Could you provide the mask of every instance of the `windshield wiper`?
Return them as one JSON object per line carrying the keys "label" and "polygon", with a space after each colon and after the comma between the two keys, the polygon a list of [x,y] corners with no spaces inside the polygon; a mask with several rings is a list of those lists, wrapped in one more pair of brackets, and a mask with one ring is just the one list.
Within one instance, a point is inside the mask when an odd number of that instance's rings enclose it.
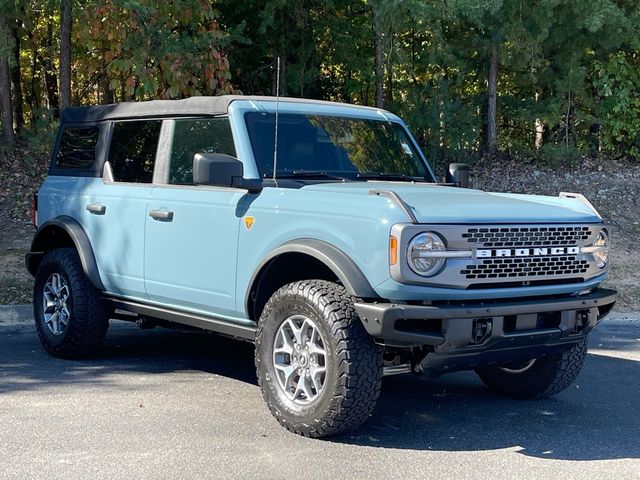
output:
{"label": "windshield wiper", "polygon": [[393,180],[397,181],[418,182],[429,182],[423,177],[415,177],[403,174],[397,173],[389,173],[367,172],[363,172],[357,174],[356,178],[363,180]]}
{"label": "windshield wiper", "polygon": [[[300,170],[302,171],[276,172],[276,179],[294,179],[298,178],[303,179],[311,179],[316,178],[337,180],[345,182],[352,181],[348,178],[322,171]],[[273,179],[273,172],[269,172],[264,175],[264,179]]]}

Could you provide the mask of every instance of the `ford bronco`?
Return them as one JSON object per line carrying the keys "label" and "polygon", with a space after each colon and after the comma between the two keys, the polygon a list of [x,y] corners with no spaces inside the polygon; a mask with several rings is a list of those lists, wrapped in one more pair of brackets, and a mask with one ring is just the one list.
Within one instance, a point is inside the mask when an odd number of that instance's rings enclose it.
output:
{"label": "ford bronco", "polygon": [[613,307],[617,293],[600,287],[609,267],[610,231],[592,205],[580,194],[560,193],[558,197],[483,192],[468,188],[468,167],[452,163],[446,183],[440,183],[403,120],[385,110],[327,102],[285,98],[221,96],[64,109],[48,175],[34,199],[37,231],[25,264],[35,279],[33,302],[38,335],[46,351],[57,357],[76,358],[93,354],[103,342],[111,319],[131,319],[142,325],[186,325],[254,342],[258,383],[270,411],[284,427],[301,435],[320,437],[356,428],[368,418],[377,402],[383,374],[411,372],[434,376],[460,370],[474,370],[492,391],[527,400],[556,394],[573,383],[586,357],[586,336]]}

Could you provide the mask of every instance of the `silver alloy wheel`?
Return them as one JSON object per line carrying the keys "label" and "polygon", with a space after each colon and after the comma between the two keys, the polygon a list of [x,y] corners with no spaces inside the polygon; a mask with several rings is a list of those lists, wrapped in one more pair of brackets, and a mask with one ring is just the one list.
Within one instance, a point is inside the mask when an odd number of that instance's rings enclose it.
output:
{"label": "silver alloy wheel", "polygon": [[315,322],[305,316],[297,314],[289,317],[281,324],[275,336],[273,350],[273,363],[278,383],[288,399],[299,405],[308,405],[314,402],[322,392],[326,378],[326,365],[327,355],[325,343],[321,333]]}
{"label": "silver alloy wheel", "polygon": [[52,334],[58,336],[63,334],[68,326],[71,315],[69,310],[68,301],[70,298],[70,291],[65,279],[58,273],[53,273],[48,278],[44,286],[43,293],[43,315],[44,321]]}
{"label": "silver alloy wheel", "polygon": [[526,371],[532,367],[536,360],[537,359],[531,359],[530,361],[517,365],[517,368],[510,368],[503,366],[497,367],[501,370],[507,373],[515,374],[522,373]]}

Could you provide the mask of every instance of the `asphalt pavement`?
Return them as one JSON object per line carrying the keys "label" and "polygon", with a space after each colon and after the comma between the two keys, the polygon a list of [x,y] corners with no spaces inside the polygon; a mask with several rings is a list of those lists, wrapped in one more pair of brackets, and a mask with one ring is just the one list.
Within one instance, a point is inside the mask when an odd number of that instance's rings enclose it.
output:
{"label": "asphalt pavement", "polygon": [[49,357],[40,346],[32,323],[0,324],[0,479],[200,479],[209,478],[232,479],[435,479],[640,479],[640,319],[605,321],[591,337],[591,349],[583,370],[573,387],[551,399],[536,401],[515,401],[491,394],[471,371],[432,379],[409,375],[384,378],[380,401],[370,420],[357,432],[325,440],[304,439],[282,429],[268,412],[256,384],[251,345],[207,334],[179,332],[165,329],[143,330],[114,320],[100,356],[87,361],[66,361]]}

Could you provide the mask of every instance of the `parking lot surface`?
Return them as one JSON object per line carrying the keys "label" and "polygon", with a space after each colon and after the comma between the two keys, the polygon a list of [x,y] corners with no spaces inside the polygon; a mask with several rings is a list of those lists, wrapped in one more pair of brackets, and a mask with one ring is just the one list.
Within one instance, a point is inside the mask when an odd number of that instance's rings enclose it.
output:
{"label": "parking lot surface", "polygon": [[44,354],[31,323],[0,326],[0,479],[38,478],[59,479],[165,479],[191,478],[250,479],[363,479],[370,478],[399,479],[445,478],[454,479],[640,479],[640,320],[613,320],[602,324],[591,337],[590,352],[581,375],[572,387],[554,398],[538,401],[515,401],[491,394],[471,371],[432,379],[408,375],[385,378],[379,404],[369,421],[355,433],[323,440],[303,439],[282,429],[268,412],[256,384],[251,345],[211,335],[159,329],[141,331],[131,324],[113,322],[101,355],[88,361],[63,361]]}

